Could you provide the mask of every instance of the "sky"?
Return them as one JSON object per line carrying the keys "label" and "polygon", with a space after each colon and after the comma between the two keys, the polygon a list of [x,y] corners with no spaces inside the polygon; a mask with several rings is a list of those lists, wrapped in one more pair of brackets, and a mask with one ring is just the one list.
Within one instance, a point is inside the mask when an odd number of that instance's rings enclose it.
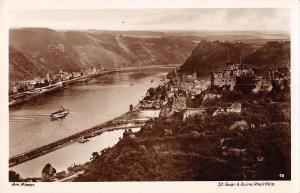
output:
{"label": "sky", "polygon": [[128,31],[133,30],[164,31],[170,30],[189,31],[289,31],[289,9],[285,8],[221,8],[217,9],[209,8],[199,8],[195,9],[88,9],[75,10],[73,9],[66,10],[60,9],[47,10],[38,9],[32,10],[28,9],[12,10],[9,14],[10,28],[29,27],[45,27],[55,29],[71,29],[84,30],[88,29],[107,30],[124,30]]}

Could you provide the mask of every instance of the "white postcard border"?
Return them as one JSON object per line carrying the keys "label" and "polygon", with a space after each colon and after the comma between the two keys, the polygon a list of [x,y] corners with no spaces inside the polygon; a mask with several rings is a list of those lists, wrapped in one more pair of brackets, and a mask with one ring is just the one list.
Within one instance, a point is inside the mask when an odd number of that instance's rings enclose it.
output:
{"label": "white postcard border", "polygon": [[[1,83],[0,87],[1,91],[0,100],[1,104],[0,115],[1,130],[0,141],[1,148],[0,153],[0,178],[1,182],[0,191],[5,193],[14,192],[35,192],[39,193],[56,192],[60,193],[65,192],[79,193],[88,192],[150,192],[187,192],[191,193],[196,192],[266,192],[272,193],[293,192],[299,192],[299,133],[300,119],[298,118],[300,114],[299,105],[300,93],[299,38],[299,2],[290,0],[281,0],[251,1],[245,0],[240,1],[234,0],[228,1],[222,0],[206,1],[189,0],[185,1],[175,0],[155,1],[139,0],[105,0],[101,1],[91,0],[84,1],[74,0],[39,0],[31,0],[25,1],[14,0],[10,1],[3,1],[1,5],[1,34],[1,51],[0,56],[1,62],[0,79]],[[8,42],[9,10],[14,9],[90,9],[129,8],[242,8],[240,7],[251,8],[264,8],[268,7],[277,8],[291,8],[291,49],[292,55],[291,59],[292,73],[292,90],[291,94],[292,98],[291,104],[292,110],[292,138],[291,136],[292,144],[292,181],[269,181],[275,183],[275,186],[233,187],[218,187],[218,182],[120,182],[94,182],[90,183],[86,182],[58,183],[60,182],[48,183],[35,183],[34,187],[14,187],[8,181],[8,143],[8,98],[7,94],[8,86]]]}

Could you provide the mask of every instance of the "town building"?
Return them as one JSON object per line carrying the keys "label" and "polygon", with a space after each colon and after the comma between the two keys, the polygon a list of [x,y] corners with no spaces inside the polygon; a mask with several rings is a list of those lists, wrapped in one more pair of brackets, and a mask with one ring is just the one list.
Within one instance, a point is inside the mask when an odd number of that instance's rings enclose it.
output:
{"label": "town building", "polygon": [[194,96],[195,95],[200,94],[204,91],[208,89],[210,85],[210,81],[204,80],[195,80],[193,79],[192,81],[188,79],[183,79],[180,84],[180,89],[184,90],[186,92],[190,93]]}
{"label": "town building", "polygon": [[220,93],[216,92],[209,92],[205,93],[205,94],[203,98],[203,102],[209,99],[221,98],[222,96]]}
{"label": "town building", "polygon": [[13,85],[12,87],[11,85],[11,89],[10,93],[14,94],[18,92],[18,88],[17,85]]}
{"label": "town building", "polygon": [[201,115],[205,113],[205,108],[185,108],[187,109],[183,110],[183,120],[184,122],[187,118],[197,115]]}
{"label": "town building", "polygon": [[72,72],[71,74],[73,78],[77,78],[81,76],[81,73],[79,72]]}
{"label": "town building", "polygon": [[233,91],[237,83],[237,77],[251,76],[255,75],[254,74],[253,66],[250,64],[234,64],[230,62],[227,62],[226,65],[226,69],[222,71],[218,72],[211,72],[211,87],[214,88],[223,88],[223,89],[227,88],[232,91]]}
{"label": "town building", "polygon": [[98,71],[97,70],[96,68],[87,68],[89,69],[85,69],[83,73],[85,74],[83,75],[87,75],[94,74]]}
{"label": "town building", "polygon": [[51,81],[50,76],[47,72],[46,76],[46,80],[48,81],[48,83]]}
{"label": "town building", "polygon": [[172,85],[175,86],[180,85],[181,81],[181,78],[178,76],[174,76],[176,77],[172,77],[171,80]]}
{"label": "town building", "polygon": [[231,75],[232,74],[228,71],[223,71],[225,72],[211,72],[211,87],[214,88],[223,88],[227,87],[231,90],[234,90],[234,88],[236,84],[236,80],[235,76]]}
{"label": "town building", "polygon": [[192,75],[187,75],[185,79],[185,80],[189,82],[193,82],[194,80],[194,76]]}
{"label": "town building", "polygon": [[42,81],[41,78],[42,77],[35,76],[33,79],[33,81],[37,82],[37,83]]}
{"label": "town building", "polygon": [[237,85],[241,88],[243,88],[247,90],[251,89],[253,93],[264,92],[271,92],[274,87],[278,88],[283,89],[290,86],[290,72],[288,68],[284,67],[280,68],[274,69],[263,69],[253,68],[253,75],[251,76],[237,77]]}
{"label": "town building", "polygon": [[21,86],[17,83],[10,83],[9,86],[9,94],[16,94],[18,91],[20,87]]}
{"label": "town building", "polygon": [[242,107],[241,103],[233,103],[231,106],[227,107],[220,107],[213,113],[213,117],[214,116],[221,114],[236,113],[241,113]]}
{"label": "town building", "polygon": [[227,70],[232,73],[232,75],[240,76],[243,75],[248,75],[253,74],[253,65],[251,64],[243,64],[240,60],[240,63],[237,63],[235,64],[229,61],[227,61],[226,66],[226,70]]}
{"label": "town building", "polygon": [[200,94],[204,91],[205,91],[210,87],[211,83],[210,81],[206,80],[195,80],[194,92],[195,90],[196,94]]}
{"label": "town building", "polygon": [[248,125],[247,121],[243,120],[239,120],[241,121],[237,121],[230,126],[229,129],[229,130],[233,130],[237,129],[240,130],[244,130],[248,129],[249,126]]}
{"label": "town building", "polygon": [[54,74],[51,76],[53,81],[56,82],[60,81],[60,74]]}
{"label": "town building", "polygon": [[59,72],[59,77],[60,79],[58,80],[64,81],[65,80],[69,80],[72,76],[73,75],[67,72],[65,72],[60,69]]}
{"label": "town building", "polygon": [[27,85],[27,90],[33,90],[35,87],[37,83],[36,81],[30,81]]}
{"label": "town building", "polygon": [[172,110],[174,112],[178,112],[187,108],[186,101],[186,96],[182,93],[175,95],[173,99]]}
{"label": "town building", "polygon": [[142,100],[141,102],[140,100],[139,107],[141,110],[151,109],[153,105],[154,101],[152,100]]}
{"label": "town building", "polygon": [[273,88],[272,83],[271,81],[266,79],[261,79],[263,78],[259,77],[255,79],[255,86],[252,90],[253,93],[266,92],[271,92]]}
{"label": "town building", "polygon": [[171,90],[169,91],[167,91],[167,98],[171,98],[174,97],[174,89],[173,91]]}

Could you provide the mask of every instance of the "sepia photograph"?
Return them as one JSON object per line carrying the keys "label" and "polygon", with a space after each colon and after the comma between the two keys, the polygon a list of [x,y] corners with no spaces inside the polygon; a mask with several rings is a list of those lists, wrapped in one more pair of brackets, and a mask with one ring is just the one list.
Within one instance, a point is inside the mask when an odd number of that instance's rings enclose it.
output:
{"label": "sepia photograph", "polygon": [[55,9],[50,7],[46,9],[13,9],[8,11],[8,87],[3,93],[8,95],[8,149],[8,183],[38,184],[42,182],[107,182],[202,182],[217,181],[217,186],[224,186],[223,181],[230,183],[254,181],[259,184],[292,181],[291,71],[291,9],[284,7],[262,8],[120,8],[71,9],[65,8]]}

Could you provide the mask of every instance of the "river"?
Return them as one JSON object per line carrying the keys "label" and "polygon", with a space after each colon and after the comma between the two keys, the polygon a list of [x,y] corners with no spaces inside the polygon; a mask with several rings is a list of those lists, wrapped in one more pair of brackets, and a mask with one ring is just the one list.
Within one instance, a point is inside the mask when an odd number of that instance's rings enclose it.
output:
{"label": "river", "polygon": [[[148,69],[146,70],[136,70],[129,72],[116,73],[103,75],[95,78],[89,82],[73,85],[62,90],[37,98],[18,108],[11,108],[9,112],[9,121],[10,125],[9,134],[9,149],[10,157],[55,141],[109,120],[118,116],[129,110],[129,104],[135,105],[145,94],[148,88],[158,86],[161,82],[162,76],[166,69]],[[53,121],[48,117],[50,113],[55,111],[62,106],[70,109],[70,113],[65,119]]]}
{"label": "river", "polygon": [[[26,178],[41,177],[41,172],[43,168],[47,163],[51,163],[51,165],[55,168],[57,172],[66,171],[68,167],[74,164],[83,164],[86,162],[90,161],[90,156],[91,158],[93,152],[99,152],[107,147],[111,147],[116,144],[123,135],[124,129],[119,129],[121,130],[117,130],[109,132],[105,132],[98,136],[92,138],[87,142],[83,144],[77,142],[69,145],[65,147],[49,153],[41,156],[32,160],[22,163],[9,169],[18,173],[22,178]],[[132,131],[135,132],[139,131],[140,128],[133,128]]]}
{"label": "river", "polygon": [[[10,146],[10,157],[55,141],[109,120],[118,116],[128,111],[130,104],[137,104],[145,94],[148,88],[157,86],[162,83],[163,74],[168,71],[165,69],[155,69],[146,71],[139,70],[103,75],[95,78],[87,83],[82,83],[71,86],[57,92],[40,97],[18,108],[10,109],[10,134],[9,138]],[[50,153],[9,168],[20,174],[23,178],[34,177],[40,177],[43,166],[49,162],[59,171],[65,170],[74,163],[81,164],[88,162],[92,152],[96,151],[100,151],[105,148],[110,147],[117,143],[125,130],[115,130],[117,131],[106,132],[93,138],[89,142],[82,144],[78,143],[74,143]],[[49,120],[49,114],[59,108],[61,105],[70,109],[70,113],[65,119],[54,121]],[[143,117],[148,117],[147,112],[144,112]]]}

